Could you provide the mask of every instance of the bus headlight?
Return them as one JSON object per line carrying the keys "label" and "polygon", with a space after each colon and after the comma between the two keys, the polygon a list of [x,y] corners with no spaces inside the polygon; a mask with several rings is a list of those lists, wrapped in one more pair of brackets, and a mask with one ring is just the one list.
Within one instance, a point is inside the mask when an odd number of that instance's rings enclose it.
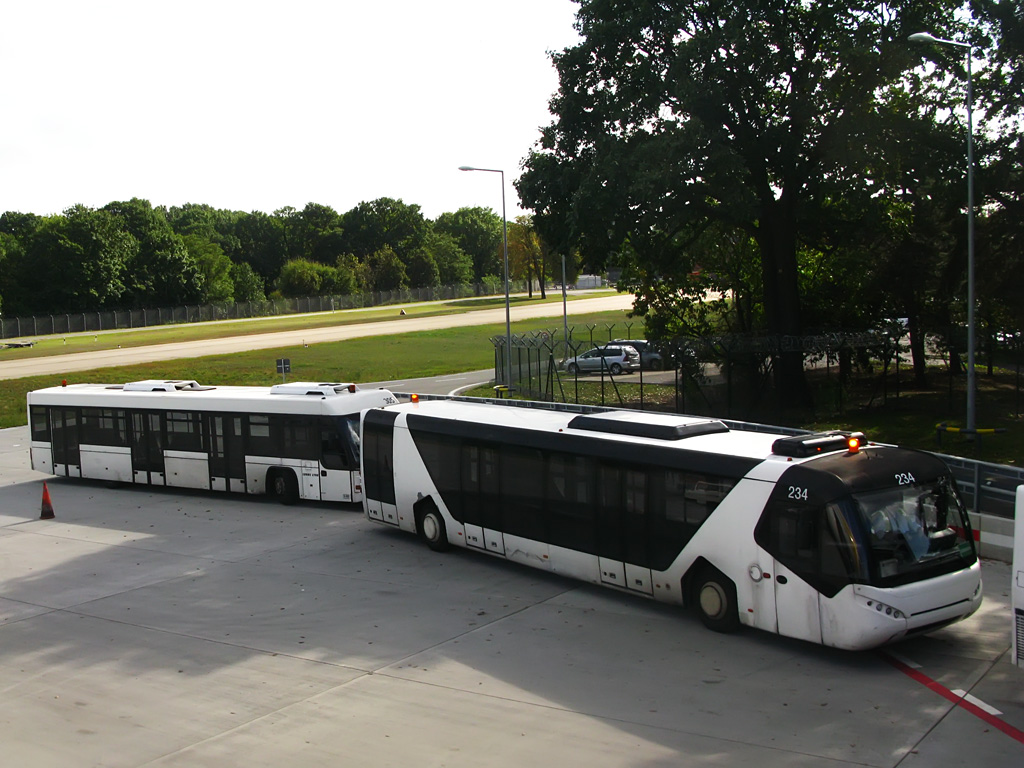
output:
{"label": "bus headlight", "polygon": [[878,612],[899,620],[905,617],[901,611],[876,600],[868,600],[867,604],[869,608],[873,607]]}

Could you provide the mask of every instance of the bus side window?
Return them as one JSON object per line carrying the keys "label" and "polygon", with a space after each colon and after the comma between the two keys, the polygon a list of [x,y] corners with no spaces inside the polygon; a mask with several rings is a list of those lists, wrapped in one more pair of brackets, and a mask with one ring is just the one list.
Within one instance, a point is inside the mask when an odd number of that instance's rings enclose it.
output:
{"label": "bus side window", "polygon": [[593,461],[588,458],[555,452],[547,453],[546,503],[549,543],[594,554],[597,547],[593,487],[596,468]]}
{"label": "bus side window", "polygon": [[169,411],[166,416],[167,448],[172,450],[203,451],[203,434],[202,423],[197,412]]}
{"label": "bus side window", "polygon": [[86,444],[123,447],[128,445],[125,411],[121,410],[92,408],[82,408],[82,442]]}
{"label": "bus side window", "polygon": [[249,414],[247,418],[247,427],[248,431],[246,452],[250,455],[257,456],[274,456],[279,454],[279,440],[275,440],[273,434],[273,424],[269,415]]}
{"label": "bus side window", "polygon": [[293,415],[287,415],[281,418],[282,436],[282,446],[281,455],[288,458],[305,459],[313,459],[317,458],[316,426],[312,417]]}
{"label": "bus side window", "polygon": [[536,449],[514,446],[502,446],[500,462],[501,484],[502,527],[504,533],[538,541],[547,541],[546,521],[544,514],[544,487],[545,465],[542,453]]}
{"label": "bus side window", "polygon": [[384,423],[371,421],[368,415],[364,425],[364,448],[363,461],[365,470],[364,483],[366,498],[394,505],[396,499],[393,466],[393,418]]}
{"label": "bus side window", "polygon": [[44,406],[34,405],[30,407],[30,414],[31,440],[49,442],[50,440],[50,427],[48,409]]}
{"label": "bus side window", "polygon": [[358,466],[358,452],[355,464],[352,463],[352,448],[351,444],[346,445],[346,432],[351,429],[347,419],[327,417],[320,417],[319,422],[321,449],[320,461],[324,468],[337,470],[350,469]]}
{"label": "bus side window", "polygon": [[476,522],[476,520],[464,518],[464,515],[475,513],[477,508],[472,494],[463,486],[462,473],[462,466],[464,459],[459,438],[425,432],[413,432],[413,438],[418,452],[437,491],[451,515],[461,522]]}
{"label": "bus side window", "polygon": [[598,488],[598,555],[614,560],[625,560],[623,522],[623,489],[622,468],[608,464],[600,464],[595,481]]}
{"label": "bus side window", "polygon": [[812,568],[816,565],[817,546],[814,521],[819,511],[813,508],[786,508],[778,511],[775,517],[776,523],[778,558],[787,561],[798,561]]}

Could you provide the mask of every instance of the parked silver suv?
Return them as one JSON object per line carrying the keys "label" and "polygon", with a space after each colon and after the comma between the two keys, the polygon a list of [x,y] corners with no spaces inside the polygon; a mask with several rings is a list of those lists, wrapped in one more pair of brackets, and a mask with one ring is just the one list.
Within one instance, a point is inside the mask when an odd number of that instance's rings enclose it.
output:
{"label": "parked silver suv", "polygon": [[647,340],[634,339],[615,339],[613,343],[631,346],[640,353],[642,366],[646,370],[661,370],[665,367],[662,354],[651,345]]}
{"label": "parked silver suv", "polygon": [[565,366],[566,371],[573,376],[579,373],[598,372],[603,371],[612,375],[639,370],[641,365],[639,353],[630,345],[609,344],[601,347],[596,347],[582,354],[567,360]]}

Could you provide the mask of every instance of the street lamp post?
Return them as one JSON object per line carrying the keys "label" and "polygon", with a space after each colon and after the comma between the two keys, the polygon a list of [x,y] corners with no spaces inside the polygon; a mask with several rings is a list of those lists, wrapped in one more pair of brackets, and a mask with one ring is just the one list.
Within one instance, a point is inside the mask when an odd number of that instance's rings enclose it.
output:
{"label": "street lamp post", "polygon": [[967,406],[966,433],[974,438],[976,431],[975,395],[976,391],[975,352],[975,264],[974,241],[974,194],[973,171],[974,167],[973,148],[973,112],[972,53],[970,44],[951,40],[938,38],[926,32],[912,34],[907,38],[911,42],[954,46],[966,50],[967,76],[966,103],[967,117],[967,229],[967,244],[968,252],[967,275],[968,308],[967,323],[968,338],[967,363]]}
{"label": "street lamp post", "polygon": [[510,322],[510,294],[507,231],[507,222],[505,208],[505,193],[504,174],[503,170],[482,168],[466,166],[460,166],[459,171],[473,171],[492,172],[501,174],[502,200],[503,240],[505,307],[506,313],[505,384],[511,392],[513,388],[512,383],[511,339]]}

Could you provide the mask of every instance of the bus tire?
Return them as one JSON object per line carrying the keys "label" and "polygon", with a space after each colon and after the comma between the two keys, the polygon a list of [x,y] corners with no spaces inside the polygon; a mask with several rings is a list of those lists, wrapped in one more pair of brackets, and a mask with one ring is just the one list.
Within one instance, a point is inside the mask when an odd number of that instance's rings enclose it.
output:
{"label": "bus tire", "polygon": [[269,491],[283,504],[290,505],[297,503],[299,496],[298,482],[293,471],[289,469],[278,469],[268,472],[267,483]]}
{"label": "bus tire", "polygon": [[707,566],[699,573],[695,588],[696,603],[703,625],[716,632],[728,633],[737,631],[740,627],[735,584],[715,567]]}
{"label": "bus tire", "polygon": [[432,550],[440,552],[449,549],[449,544],[444,519],[433,500],[427,500],[422,506],[422,510],[418,515],[418,531],[420,536]]}

